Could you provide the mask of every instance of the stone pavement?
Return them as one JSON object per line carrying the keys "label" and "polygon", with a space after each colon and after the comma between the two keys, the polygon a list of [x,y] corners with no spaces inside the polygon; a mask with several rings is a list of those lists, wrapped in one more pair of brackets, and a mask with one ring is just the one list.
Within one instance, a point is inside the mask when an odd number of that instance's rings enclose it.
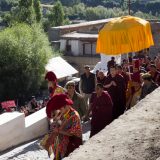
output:
{"label": "stone pavement", "polygon": [[48,160],[48,156],[46,151],[41,149],[40,150],[39,143],[40,140],[36,140],[36,141],[31,142],[24,145],[18,147],[9,151],[1,156],[0,155],[0,160]]}
{"label": "stone pavement", "polygon": [[[0,160],[49,160],[47,152],[39,147],[39,145],[40,139],[38,139],[20,146],[13,149],[11,149],[2,154],[0,154]],[[89,139],[90,131],[90,123],[84,123],[83,126],[83,141],[87,141]]]}

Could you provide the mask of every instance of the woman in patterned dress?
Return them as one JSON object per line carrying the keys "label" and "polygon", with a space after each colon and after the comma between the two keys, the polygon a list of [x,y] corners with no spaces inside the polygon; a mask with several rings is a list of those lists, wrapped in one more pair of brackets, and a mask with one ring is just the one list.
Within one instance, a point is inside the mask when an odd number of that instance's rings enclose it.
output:
{"label": "woman in patterned dress", "polygon": [[70,106],[74,103],[64,94],[57,94],[50,99],[47,105],[46,111],[47,115],[48,118],[52,118],[54,114],[54,119],[57,123],[57,124],[54,129],[49,135],[49,137],[46,142],[43,146],[48,152],[49,156],[51,156],[53,152],[54,154],[54,160],[60,160],[65,157],[69,155],[72,151],[79,147],[82,143],[82,131],[80,118],[78,112],[77,112]]}
{"label": "woman in patterned dress", "polygon": [[[45,76],[45,80],[49,81],[48,82],[48,85],[49,95],[51,99],[54,95],[62,93],[66,93],[65,92],[64,88],[58,85],[57,80],[58,82],[56,74],[54,72],[50,71],[48,72],[47,72]],[[53,122],[52,118],[48,118],[49,126],[48,125],[49,129],[50,130],[52,130],[53,129],[55,124]]]}
{"label": "woman in patterned dress", "polygon": [[65,91],[62,87],[58,85],[57,80],[57,78],[54,72],[50,71],[46,73],[45,78],[48,82],[48,86],[50,97],[51,99],[54,95],[58,94],[66,92]]}

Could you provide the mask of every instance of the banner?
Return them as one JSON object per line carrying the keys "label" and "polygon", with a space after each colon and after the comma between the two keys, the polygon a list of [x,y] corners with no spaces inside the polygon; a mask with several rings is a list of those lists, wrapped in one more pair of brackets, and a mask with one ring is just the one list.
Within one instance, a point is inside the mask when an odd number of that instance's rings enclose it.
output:
{"label": "banner", "polygon": [[9,100],[11,101],[6,101],[1,103],[2,108],[5,108],[16,107],[15,101],[13,100]]}

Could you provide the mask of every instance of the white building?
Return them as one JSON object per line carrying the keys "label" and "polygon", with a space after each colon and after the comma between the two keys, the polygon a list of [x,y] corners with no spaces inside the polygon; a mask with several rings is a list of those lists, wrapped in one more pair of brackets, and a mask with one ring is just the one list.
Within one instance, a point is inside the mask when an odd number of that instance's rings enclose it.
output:
{"label": "white building", "polygon": [[96,56],[96,42],[98,35],[99,34],[91,34],[83,33],[74,32],[66,34],[62,36],[61,35],[60,44],[60,51],[61,51],[67,56]]}

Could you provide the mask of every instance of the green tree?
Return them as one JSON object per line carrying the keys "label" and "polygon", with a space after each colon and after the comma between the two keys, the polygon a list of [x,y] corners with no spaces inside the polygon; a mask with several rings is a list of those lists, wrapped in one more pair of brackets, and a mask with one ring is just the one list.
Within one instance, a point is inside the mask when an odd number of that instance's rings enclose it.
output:
{"label": "green tree", "polygon": [[58,26],[63,25],[64,19],[64,12],[63,7],[60,1],[58,0],[54,5],[51,13],[49,17],[49,20],[52,26]]}
{"label": "green tree", "polygon": [[20,22],[24,22],[29,24],[33,24],[31,23],[35,22],[35,15],[33,7],[33,0],[27,0],[23,1],[25,0],[20,0],[19,3],[18,8],[19,12],[17,14],[18,18],[17,16],[18,22],[22,23]]}
{"label": "green tree", "polygon": [[49,44],[47,36],[43,32],[43,31],[39,25],[30,26],[25,24],[18,24],[14,26],[6,29],[0,32],[0,78],[0,101],[11,99],[15,99],[23,97],[27,97],[36,93],[39,89],[44,78],[45,66],[48,60],[52,53],[52,50]]}
{"label": "green tree", "polygon": [[45,23],[50,25],[46,28],[49,28],[51,26],[59,26],[63,25],[65,20],[65,16],[62,4],[59,0],[57,0],[54,5],[52,9],[48,14],[48,19],[49,23],[48,24],[47,22]]}
{"label": "green tree", "polygon": [[77,5],[75,5],[72,7],[75,15],[77,15],[80,19],[84,19],[86,12],[85,11],[86,7],[85,7],[84,3],[80,3]]}
{"label": "green tree", "polygon": [[80,3],[82,1],[80,0],[60,0],[62,4],[63,5],[68,6],[72,6]]}
{"label": "green tree", "polygon": [[96,20],[99,19],[98,14],[95,8],[91,7],[88,7],[86,10],[86,20],[90,20],[88,21],[92,20]]}
{"label": "green tree", "polygon": [[40,0],[34,0],[34,8],[35,12],[36,20],[38,23],[41,21],[42,15],[40,3]]}

